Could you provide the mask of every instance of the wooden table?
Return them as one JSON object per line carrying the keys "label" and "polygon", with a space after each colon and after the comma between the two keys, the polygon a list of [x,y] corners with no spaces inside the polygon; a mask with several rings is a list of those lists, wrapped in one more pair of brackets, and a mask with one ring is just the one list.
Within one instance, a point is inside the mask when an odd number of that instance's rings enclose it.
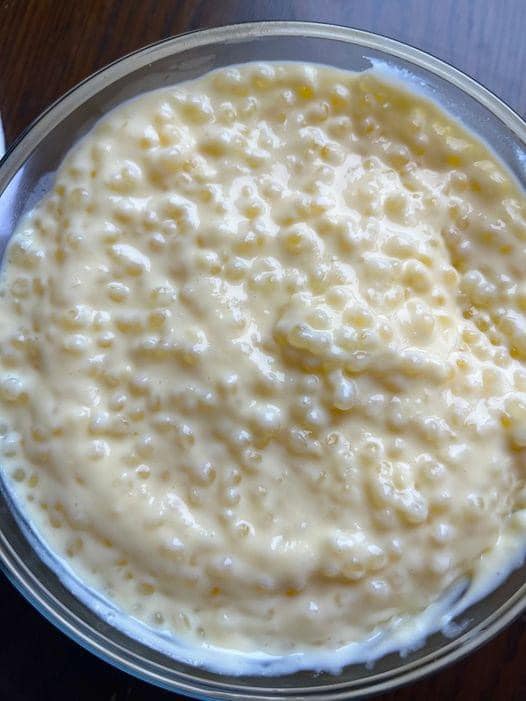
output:
{"label": "wooden table", "polygon": [[[324,0],[173,0],[0,0],[0,108],[9,144],[46,106],[83,78],[109,62],[145,44],[191,29],[256,19],[295,19],[331,22],[367,29],[400,39],[439,56],[482,82],[524,116],[526,112],[526,0]],[[102,663],[63,636],[37,614],[5,580],[0,577],[0,625],[4,633],[0,650],[0,698],[12,701],[43,701],[65,698],[71,701],[143,701],[176,697],[150,687]],[[387,701],[526,701],[526,616],[469,658],[428,679],[383,697]]]}

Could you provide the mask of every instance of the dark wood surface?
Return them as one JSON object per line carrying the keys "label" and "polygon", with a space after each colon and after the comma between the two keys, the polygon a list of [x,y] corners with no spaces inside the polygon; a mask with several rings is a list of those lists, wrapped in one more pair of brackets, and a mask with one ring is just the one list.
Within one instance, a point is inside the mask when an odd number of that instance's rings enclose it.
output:
{"label": "dark wood surface", "polygon": [[[325,21],[372,30],[401,40],[428,51],[475,77],[524,116],[526,112],[526,0],[172,0],[0,0],[0,110],[9,144],[44,108],[84,77],[113,60],[148,43],[191,29],[257,19],[295,19]],[[109,667],[75,645],[41,618],[0,575],[0,624],[3,634],[0,649],[0,699],[12,701],[42,701],[64,699],[71,701],[148,701],[175,698]],[[461,662],[428,679],[381,697],[390,701],[526,701],[526,616],[491,642]]]}

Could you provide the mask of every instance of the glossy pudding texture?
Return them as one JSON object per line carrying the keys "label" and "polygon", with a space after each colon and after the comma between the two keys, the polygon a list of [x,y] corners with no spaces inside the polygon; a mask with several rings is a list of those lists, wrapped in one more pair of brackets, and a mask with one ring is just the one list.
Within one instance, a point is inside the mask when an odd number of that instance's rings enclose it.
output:
{"label": "glossy pudding texture", "polygon": [[309,64],[272,63],[225,68],[193,81],[143,95],[109,113],[66,155],[50,194],[21,221],[5,255],[0,296],[0,394],[1,464],[22,507],[48,545],[86,582],[135,616],[193,643],[274,654],[334,648],[362,640],[395,619],[415,617],[463,577],[476,579],[503,543],[524,542],[526,527],[526,208],[524,195],[485,145],[430,101],[372,72],[357,74]]}

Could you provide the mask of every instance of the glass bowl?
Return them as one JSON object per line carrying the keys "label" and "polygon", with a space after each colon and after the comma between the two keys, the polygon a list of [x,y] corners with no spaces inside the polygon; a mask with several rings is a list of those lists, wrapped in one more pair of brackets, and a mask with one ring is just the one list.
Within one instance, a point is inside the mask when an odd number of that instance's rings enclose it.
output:
{"label": "glass bowl", "polygon": [[[493,94],[452,67],[413,48],[373,34],[336,26],[296,22],[263,22],[217,28],[184,35],[151,45],[114,63],[84,81],[52,106],[22,134],[0,163],[0,256],[20,216],[45,194],[52,181],[53,173],[68,150],[101,116],[125,100],[152,89],[191,79],[220,66],[255,60],[291,60],[317,62],[357,71],[379,65],[409,80],[483,138],[513,173],[523,188],[526,184],[526,123]],[[463,613],[447,631],[430,635],[424,645],[402,657],[396,653],[387,655],[371,666],[356,664],[345,667],[339,675],[303,672],[277,677],[237,677],[218,675],[178,661],[121,632],[71,593],[48,558],[42,558],[29,525],[16,513],[3,486],[0,496],[0,560],[5,573],[26,598],[55,625],[81,645],[117,667],[161,687],[203,699],[310,699],[325,700],[361,698],[411,682],[456,660],[492,637],[526,608],[526,566],[517,569],[491,593]]]}

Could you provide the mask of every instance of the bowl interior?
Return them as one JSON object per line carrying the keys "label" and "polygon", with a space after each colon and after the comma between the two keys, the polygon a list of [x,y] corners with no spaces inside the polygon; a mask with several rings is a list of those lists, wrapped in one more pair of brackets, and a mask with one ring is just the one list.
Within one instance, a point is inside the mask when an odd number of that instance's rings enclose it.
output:
{"label": "bowl interior", "polygon": [[[290,23],[271,23],[233,27],[191,34],[151,46],[109,67],[77,87],[51,109],[22,137],[0,165],[0,257],[20,215],[33,206],[50,189],[54,172],[67,152],[101,116],[124,101],[146,91],[191,79],[217,67],[254,60],[288,60],[324,63],[357,72],[378,66],[433,98],[486,141],[517,178],[522,187],[526,187],[525,125],[497,100],[443,64],[395,42],[341,28]],[[37,555],[36,534],[14,509],[4,488],[0,501],[0,557],[8,575],[28,599],[65,632],[98,655],[136,675],[165,687],[208,698],[278,698],[283,696],[309,698],[348,698],[381,691],[441,666],[473,648],[513,618],[526,603],[526,566],[517,569],[497,589],[466,611],[446,635],[435,632],[422,647],[401,658],[398,654],[387,655],[372,666],[350,665],[338,676],[305,672],[279,677],[223,677],[179,662],[145,644],[125,635],[70,593],[52,565]]]}

